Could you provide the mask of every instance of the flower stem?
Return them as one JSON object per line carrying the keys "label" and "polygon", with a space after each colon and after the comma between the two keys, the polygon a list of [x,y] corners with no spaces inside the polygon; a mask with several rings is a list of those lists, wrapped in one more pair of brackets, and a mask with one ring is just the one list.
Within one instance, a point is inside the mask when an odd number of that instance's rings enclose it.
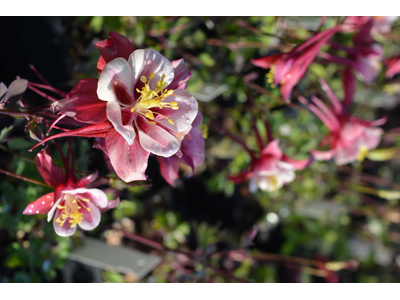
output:
{"label": "flower stem", "polygon": [[23,176],[17,174],[1,169],[0,168],[0,173],[6,174],[6,175],[14,177],[19,179],[22,180],[36,184],[51,188],[52,188],[51,186],[43,182],[36,180]]}

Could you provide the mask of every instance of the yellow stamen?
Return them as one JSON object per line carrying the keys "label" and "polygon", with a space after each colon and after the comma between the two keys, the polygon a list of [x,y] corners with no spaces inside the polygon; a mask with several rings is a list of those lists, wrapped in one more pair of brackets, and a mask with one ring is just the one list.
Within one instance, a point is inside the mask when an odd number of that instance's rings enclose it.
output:
{"label": "yellow stamen", "polygon": [[278,190],[278,181],[276,176],[274,175],[269,175],[271,176],[267,176],[267,180],[271,186],[272,187],[272,191],[275,192]]}
{"label": "yellow stamen", "polygon": [[154,120],[154,114],[160,115],[167,119],[171,124],[174,124],[172,120],[165,116],[160,113],[155,112],[149,109],[153,108],[157,108],[161,109],[166,107],[175,110],[179,109],[178,103],[174,102],[168,103],[163,101],[170,96],[177,96],[173,94],[173,90],[168,90],[164,88],[169,84],[164,81],[166,75],[162,75],[160,80],[156,84],[156,89],[152,90],[150,87],[150,81],[154,78],[155,74],[151,73],[148,80],[145,76],[141,76],[140,80],[145,84],[140,91],[138,88],[136,91],[141,94],[132,108],[130,112],[135,112],[145,117],[146,121],[147,121],[151,124],[156,124],[146,119]]}
{"label": "yellow stamen", "polygon": [[[83,220],[83,214],[79,211],[82,207],[82,206],[78,205],[79,204],[84,204],[81,202],[88,202],[91,200],[85,198],[81,199],[79,197],[77,198],[73,195],[66,193],[64,196],[64,205],[58,205],[57,208],[62,210],[61,216],[56,219],[56,222],[60,224],[60,226],[64,226],[66,220],[69,218],[70,227],[73,228]],[[91,210],[85,206],[83,206],[85,208],[89,211]]]}
{"label": "yellow stamen", "polygon": [[199,125],[201,126],[199,127],[202,132],[203,138],[206,139],[207,139],[208,135],[208,128],[207,124],[201,124],[203,125]]}
{"label": "yellow stamen", "polygon": [[361,162],[364,160],[369,151],[368,148],[364,145],[362,145],[359,147],[359,151],[357,156],[357,160]]}

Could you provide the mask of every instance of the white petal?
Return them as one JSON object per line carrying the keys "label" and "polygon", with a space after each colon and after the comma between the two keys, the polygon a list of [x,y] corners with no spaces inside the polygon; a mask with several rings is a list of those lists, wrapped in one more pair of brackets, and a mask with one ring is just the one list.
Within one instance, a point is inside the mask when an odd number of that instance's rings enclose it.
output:
{"label": "white petal", "polygon": [[151,152],[151,153],[165,157],[169,157],[175,154],[180,148],[180,144],[175,137],[159,126],[158,125],[148,124],[147,128],[145,133],[138,127],[139,138],[141,146],[147,151]]}
{"label": "white petal", "polygon": [[161,79],[162,75],[165,75],[164,82],[168,84],[171,83],[174,77],[174,69],[170,61],[155,50],[151,49],[141,49],[133,52],[129,57],[128,62],[132,70],[132,78],[133,82],[137,83],[141,76],[146,76],[148,81],[151,73],[154,73],[154,78],[150,82],[150,89],[155,90],[157,82]]}
{"label": "white petal", "polygon": [[100,100],[109,101],[118,101],[113,86],[113,81],[117,81],[121,84],[123,84],[130,95],[132,95],[133,91],[132,71],[128,63],[125,59],[121,58],[116,58],[108,63],[101,72],[100,77],[98,83],[97,91],[97,95]]}
{"label": "white petal", "polygon": [[88,205],[90,212],[85,213],[82,220],[79,224],[80,227],[85,230],[92,230],[98,226],[100,222],[101,218],[101,213],[98,207],[96,207],[93,203],[89,202]]}
{"label": "white petal", "polygon": [[111,101],[107,103],[107,116],[108,120],[112,123],[116,131],[122,135],[129,145],[132,145],[136,134],[132,125],[131,124],[125,125],[122,124],[122,121],[121,108],[118,102]]}
{"label": "white petal", "polygon": [[198,105],[197,101],[190,93],[185,90],[174,90],[174,96],[170,96],[166,98],[163,102],[168,103],[173,102],[177,102],[179,109],[175,110],[168,108],[164,108],[159,111],[163,114],[166,110],[168,118],[175,124],[171,124],[165,117],[159,116],[161,118],[156,118],[155,121],[161,124],[169,129],[177,132],[181,132],[187,129],[192,123],[196,117],[198,112]]}
{"label": "white petal", "polygon": [[59,198],[55,203],[49,212],[48,211],[47,220],[48,222],[52,219],[54,212],[57,208],[57,207],[62,199],[63,197],[63,196]]}

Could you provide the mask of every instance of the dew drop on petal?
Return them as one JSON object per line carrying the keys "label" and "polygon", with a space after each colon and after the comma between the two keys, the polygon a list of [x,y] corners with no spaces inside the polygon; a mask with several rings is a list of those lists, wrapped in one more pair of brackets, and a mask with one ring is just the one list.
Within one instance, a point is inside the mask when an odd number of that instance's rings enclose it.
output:
{"label": "dew drop on petal", "polygon": [[36,211],[36,214],[39,214],[39,211]]}
{"label": "dew drop on petal", "polygon": [[29,213],[32,213],[32,210],[29,210]]}
{"label": "dew drop on petal", "polygon": [[32,209],[34,206],[35,205],[31,205]]}
{"label": "dew drop on petal", "polygon": [[43,206],[45,203],[43,200],[42,202]]}

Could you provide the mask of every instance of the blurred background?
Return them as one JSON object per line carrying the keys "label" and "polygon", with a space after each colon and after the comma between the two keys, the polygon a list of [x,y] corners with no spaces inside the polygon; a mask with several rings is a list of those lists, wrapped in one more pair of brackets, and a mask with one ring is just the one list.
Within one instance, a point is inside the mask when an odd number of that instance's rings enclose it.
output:
{"label": "blurred background", "polygon": [[[390,119],[382,127],[385,131],[379,148],[393,151],[376,152],[375,158],[338,167],[332,162],[314,162],[305,170],[296,172],[297,179],[276,192],[248,192],[248,182],[236,185],[226,177],[244,170],[251,160],[248,153],[237,143],[217,129],[221,128],[238,136],[252,149],[258,148],[251,121],[256,118],[256,125],[262,135],[267,135],[263,122],[268,119],[274,137],[279,139],[283,152],[296,159],[305,159],[329,131],[310,111],[294,100],[290,105],[284,104],[278,89],[267,82],[267,71],[250,64],[251,59],[286,51],[295,45],[301,43],[320,27],[321,17],[0,17],[3,44],[0,48],[0,80],[8,86],[17,76],[36,82],[41,82],[30,68],[31,63],[55,88],[69,92],[81,78],[98,78],[96,67],[99,53],[93,44],[107,38],[110,31],[115,31],[127,37],[136,49],[153,48],[171,60],[183,58],[192,75],[188,83],[188,90],[199,102],[199,109],[204,115],[205,161],[191,176],[190,168],[182,164],[176,189],[169,186],[160,175],[157,159],[151,155],[146,173],[150,179],[144,184],[128,185],[115,178],[104,186],[111,200],[119,195],[121,202],[117,207],[103,214],[99,227],[89,232],[77,231],[72,238],[61,238],[54,233],[52,222],[48,223],[45,215],[29,216],[21,215],[26,205],[51,190],[0,173],[0,282],[400,282],[400,168],[398,163],[400,156],[400,76],[386,80],[383,67],[378,77],[371,85],[357,81],[355,98],[351,108],[352,114],[366,120],[373,120],[387,115]],[[30,153],[26,150],[36,144],[24,130],[25,121],[0,114],[0,168],[37,180],[42,179],[33,161],[38,149]],[[316,78],[325,78],[339,99],[343,99],[344,92],[339,74],[342,66],[315,61],[295,89],[299,95],[325,97]],[[101,151],[92,148],[95,139],[73,138],[77,171],[91,173],[97,170],[104,178],[109,173]],[[385,58],[400,53],[400,21],[396,20],[389,33],[381,34],[375,38],[384,48]],[[23,96],[31,103],[40,106],[49,103],[30,90]],[[351,43],[351,33],[344,33],[333,37],[344,44]],[[328,17],[323,28],[331,28],[344,18]],[[247,95],[250,91],[258,109],[256,114],[251,110]],[[61,166],[61,157],[53,150],[54,160]],[[62,140],[65,152],[68,145]]]}

